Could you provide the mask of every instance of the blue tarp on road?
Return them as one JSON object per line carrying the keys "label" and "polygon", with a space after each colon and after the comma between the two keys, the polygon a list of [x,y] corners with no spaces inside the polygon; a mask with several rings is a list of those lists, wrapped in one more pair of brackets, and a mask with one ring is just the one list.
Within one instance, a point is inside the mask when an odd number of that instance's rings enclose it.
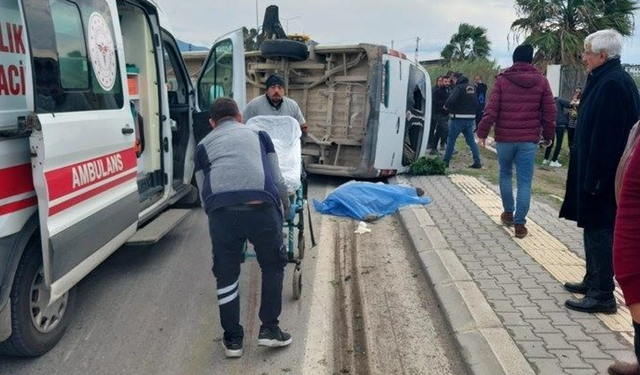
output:
{"label": "blue tarp on road", "polygon": [[401,207],[406,205],[419,204],[424,205],[430,203],[432,199],[425,197],[418,197],[415,188],[407,185],[394,185],[381,183],[359,182],[352,181],[338,187],[326,197],[323,202],[313,199],[315,209],[320,213],[338,216],[349,217],[364,221],[372,221],[394,213]]}

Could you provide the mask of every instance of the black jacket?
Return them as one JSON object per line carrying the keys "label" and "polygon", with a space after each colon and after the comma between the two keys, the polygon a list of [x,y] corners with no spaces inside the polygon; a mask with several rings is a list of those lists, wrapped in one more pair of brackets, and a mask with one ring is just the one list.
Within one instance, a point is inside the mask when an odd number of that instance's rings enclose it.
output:
{"label": "black jacket", "polygon": [[556,126],[567,126],[569,121],[568,117],[568,113],[565,112],[565,109],[569,109],[571,106],[569,101],[563,98],[557,97],[554,99],[556,107]]}
{"label": "black jacket", "polygon": [[592,71],[582,93],[578,114],[574,145],[571,152],[565,198],[559,216],[577,222],[578,226],[584,228],[614,228],[616,208],[614,190],[614,181],[616,169],[624,149],[630,131],[640,114],[640,100],[634,80],[622,69],[619,59],[611,59]]}
{"label": "black jacket", "polygon": [[445,104],[445,106],[451,114],[471,115],[475,116],[478,103],[475,86],[469,83],[468,77],[462,76],[458,78],[457,82]]}
{"label": "black jacket", "polygon": [[434,115],[440,115],[445,116],[449,114],[444,108],[445,103],[449,96],[449,92],[448,88],[444,87],[435,87],[432,93],[432,109]]}

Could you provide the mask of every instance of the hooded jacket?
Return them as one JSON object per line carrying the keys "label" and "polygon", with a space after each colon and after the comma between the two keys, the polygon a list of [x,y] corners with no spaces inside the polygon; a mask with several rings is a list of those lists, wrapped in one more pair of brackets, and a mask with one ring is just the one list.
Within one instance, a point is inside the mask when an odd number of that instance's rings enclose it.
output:
{"label": "hooded jacket", "polygon": [[460,76],[457,81],[455,87],[453,88],[449,97],[445,102],[444,106],[451,115],[467,115],[474,119],[478,103],[475,86],[469,83],[468,77]]}
{"label": "hooded jacket", "polygon": [[523,62],[517,62],[503,73],[498,76],[477,132],[479,138],[486,138],[492,126],[495,125],[495,141],[500,142],[540,142],[541,136],[547,140],[553,140],[555,133],[556,108],[551,90],[547,79],[535,68],[531,64]]}

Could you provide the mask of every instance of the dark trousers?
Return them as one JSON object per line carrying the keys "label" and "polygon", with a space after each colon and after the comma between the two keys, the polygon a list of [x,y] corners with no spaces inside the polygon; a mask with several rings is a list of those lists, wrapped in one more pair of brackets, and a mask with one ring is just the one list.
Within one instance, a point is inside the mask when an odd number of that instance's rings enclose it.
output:
{"label": "dark trousers", "polygon": [[[556,129],[556,134],[554,143],[555,143],[554,151],[552,161],[557,161],[561,150],[564,137],[565,130],[565,126],[557,126]],[[549,157],[551,153],[551,147],[547,147],[546,151],[545,149],[545,154],[544,159],[549,160]]]}
{"label": "dark trousers", "polygon": [[586,296],[602,301],[607,301],[614,298],[613,292],[615,288],[612,258],[613,234],[613,228],[602,228],[590,229],[584,228],[584,242],[586,261],[586,273],[583,281],[589,288]]}
{"label": "dark trousers", "polygon": [[442,147],[446,144],[447,139],[449,130],[448,119],[448,115],[436,114],[433,117],[434,135],[430,144],[430,148],[437,149],[439,142]]}
{"label": "dark trousers", "polygon": [[244,333],[243,328],[239,322],[240,316],[239,285],[240,269],[243,258],[243,245],[247,239],[252,243],[262,272],[262,282],[261,303],[259,315],[263,328],[275,328],[280,323],[278,319],[281,312],[284,269],[287,263],[287,254],[283,244],[283,219],[279,209],[271,205],[266,205],[249,211],[241,211],[230,209],[220,209],[208,214],[210,235],[212,240],[213,250],[213,271],[217,285],[217,294],[220,313],[220,317],[225,339],[243,337]]}

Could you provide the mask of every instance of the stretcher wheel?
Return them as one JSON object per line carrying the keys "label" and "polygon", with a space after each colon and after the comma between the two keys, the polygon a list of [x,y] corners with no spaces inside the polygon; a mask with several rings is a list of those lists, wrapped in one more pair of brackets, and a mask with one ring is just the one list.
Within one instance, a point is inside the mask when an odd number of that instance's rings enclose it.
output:
{"label": "stretcher wheel", "polygon": [[302,291],[302,275],[301,271],[299,267],[296,267],[293,273],[293,284],[292,282],[293,290],[293,296],[296,300],[300,299]]}
{"label": "stretcher wheel", "polygon": [[300,232],[299,231],[298,238],[298,259],[301,260],[304,258],[305,252],[306,243],[305,242],[305,237],[304,233]]}

